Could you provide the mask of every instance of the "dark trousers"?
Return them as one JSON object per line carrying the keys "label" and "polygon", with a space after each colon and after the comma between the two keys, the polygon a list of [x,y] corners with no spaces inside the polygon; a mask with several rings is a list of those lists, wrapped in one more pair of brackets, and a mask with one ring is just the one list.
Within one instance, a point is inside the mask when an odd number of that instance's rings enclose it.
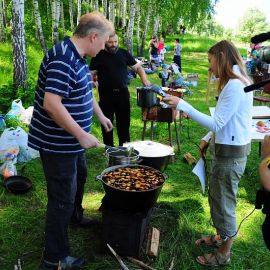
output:
{"label": "dark trousers", "polygon": [[72,218],[75,221],[81,219],[83,214],[82,202],[87,173],[85,153],[75,154],[47,154],[40,150],[41,159],[47,184],[47,194],[48,198],[45,229],[45,244],[44,259],[53,262],[57,262],[69,255],[69,251],[68,234],[67,229]]}
{"label": "dark trousers", "polygon": [[178,65],[179,69],[179,72],[182,72],[181,65],[181,56],[179,55],[174,55],[173,62]]}
{"label": "dark trousers", "polygon": [[[119,142],[119,146],[122,146],[126,142],[130,142],[130,135],[129,131],[130,127],[130,102],[129,93],[127,89],[123,92],[119,91],[114,91],[113,94],[105,98],[104,97],[100,97],[99,105],[102,111],[106,117],[110,119],[113,124],[114,120],[114,115],[116,119],[116,125]],[[113,130],[109,132],[105,132],[102,126],[103,141],[105,145],[114,146],[113,134]]]}

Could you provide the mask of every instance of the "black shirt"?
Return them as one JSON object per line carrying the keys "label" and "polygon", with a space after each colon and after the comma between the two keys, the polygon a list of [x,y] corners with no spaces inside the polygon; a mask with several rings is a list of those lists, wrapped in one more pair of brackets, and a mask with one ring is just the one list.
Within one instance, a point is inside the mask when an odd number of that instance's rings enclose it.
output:
{"label": "black shirt", "polygon": [[127,74],[127,66],[133,66],[137,63],[133,56],[125,49],[119,48],[115,55],[104,50],[100,51],[97,56],[91,59],[90,70],[96,70],[98,73],[98,78],[99,90],[104,89],[116,89],[127,88],[128,83]]}

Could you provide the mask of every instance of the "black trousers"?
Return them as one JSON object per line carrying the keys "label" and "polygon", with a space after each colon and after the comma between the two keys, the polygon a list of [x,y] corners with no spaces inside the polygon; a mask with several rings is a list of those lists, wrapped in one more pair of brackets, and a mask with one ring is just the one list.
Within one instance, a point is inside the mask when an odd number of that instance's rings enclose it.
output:
{"label": "black trousers", "polygon": [[[118,90],[117,88],[113,91],[110,90],[110,95],[104,97],[104,95],[100,95],[100,100],[99,105],[102,111],[106,117],[110,119],[113,124],[115,115],[117,133],[119,142],[119,146],[122,146],[126,142],[130,142],[130,135],[129,131],[130,127],[130,96],[127,88]],[[114,146],[113,130],[109,132],[105,132],[103,126],[102,128],[103,141],[105,145]]]}
{"label": "black trousers", "polygon": [[57,263],[60,260],[69,255],[68,228],[71,219],[75,221],[81,219],[83,214],[82,202],[84,190],[84,186],[86,181],[87,175],[86,159],[84,153],[78,154],[48,154],[40,151],[41,159],[47,184],[47,194],[48,198],[46,218],[45,229],[45,241],[44,260]]}
{"label": "black trousers", "polygon": [[178,65],[179,69],[179,72],[182,72],[181,63],[181,56],[177,55],[174,55],[173,62]]}

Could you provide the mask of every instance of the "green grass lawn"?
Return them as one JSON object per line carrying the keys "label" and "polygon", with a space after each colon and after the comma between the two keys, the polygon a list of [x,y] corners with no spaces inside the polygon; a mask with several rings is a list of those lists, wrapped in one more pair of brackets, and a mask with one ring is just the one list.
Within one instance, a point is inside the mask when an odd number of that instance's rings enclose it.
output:
{"label": "green grass lawn", "polygon": [[[143,256],[142,260],[157,269],[168,269],[172,258],[174,258],[174,270],[187,269],[204,269],[195,262],[195,257],[210,250],[200,247],[196,247],[194,241],[202,235],[213,233],[214,229],[211,225],[207,195],[202,194],[198,178],[191,173],[192,167],[183,161],[183,154],[189,152],[198,159],[199,155],[196,145],[207,131],[191,120],[184,120],[180,138],[181,142],[181,152],[177,152],[177,147],[175,147],[176,154],[174,163],[169,165],[165,172],[169,177],[164,185],[157,204],[151,217],[151,224],[161,231],[158,257],[154,259]],[[33,189],[27,194],[18,196],[8,193],[2,185],[0,189],[0,270],[12,270],[19,257],[23,262],[23,270],[32,270],[37,269],[43,250],[43,233],[46,207],[46,189],[44,177],[40,160],[36,159],[27,164],[25,173],[33,182]],[[242,225],[232,250],[231,265],[225,269],[269,269],[270,261],[269,251],[265,247],[261,233],[261,225],[265,216],[257,209]],[[193,94],[184,98],[197,108],[204,113],[209,113],[208,107],[215,105],[214,93],[211,93],[209,105],[205,104],[205,94],[207,86],[207,49],[216,41],[186,35],[181,41],[183,49],[182,56],[182,68],[184,73],[199,73],[199,86],[192,89]],[[70,240],[72,255],[83,255],[89,260],[89,265],[85,269],[93,270],[104,269],[120,269],[118,264],[112,257],[100,254],[101,240],[101,229],[78,229],[70,228]],[[101,214],[98,210],[104,193],[101,183],[94,179],[107,167],[107,161],[102,149],[89,149],[87,153],[89,172],[83,204],[86,214],[101,219]],[[248,159],[246,170],[239,187],[237,213],[238,226],[241,220],[251,212],[254,207],[255,194],[259,185],[257,168],[260,160],[258,153],[258,143],[252,143],[252,152]],[[140,140],[142,131],[141,110],[136,104],[136,86],[140,85],[139,79],[134,79],[130,86],[132,106],[131,133],[131,140]],[[0,85],[11,79],[11,55],[9,46],[0,44],[0,63],[6,78],[0,80]],[[31,72],[32,76],[37,73],[41,58],[41,52],[34,47],[29,47]],[[154,139],[162,143],[168,143],[167,125],[163,123],[156,123]],[[100,126],[95,122],[92,131],[101,140]],[[157,74],[149,75],[150,82],[161,84]],[[171,50],[164,57],[169,64],[173,56]],[[173,46],[173,37],[166,39],[166,44]],[[128,264],[132,269],[137,268]]]}

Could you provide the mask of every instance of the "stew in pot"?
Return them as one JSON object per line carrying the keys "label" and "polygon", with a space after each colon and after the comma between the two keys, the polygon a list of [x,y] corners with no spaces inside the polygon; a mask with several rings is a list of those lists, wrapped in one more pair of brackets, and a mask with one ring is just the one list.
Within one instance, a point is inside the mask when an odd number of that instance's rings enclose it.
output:
{"label": "stew in pot", "polygon": [[129,191],[143,191],[150,190],[159,186],[163,184],[164,180],[164,176],[160,172],[152,170],[147,168],[135,167],[128,167],[124,168],[120,168],[113,171],[107,173],[103,175],[103,181],[107,184],[113,187],[124,190]]}

